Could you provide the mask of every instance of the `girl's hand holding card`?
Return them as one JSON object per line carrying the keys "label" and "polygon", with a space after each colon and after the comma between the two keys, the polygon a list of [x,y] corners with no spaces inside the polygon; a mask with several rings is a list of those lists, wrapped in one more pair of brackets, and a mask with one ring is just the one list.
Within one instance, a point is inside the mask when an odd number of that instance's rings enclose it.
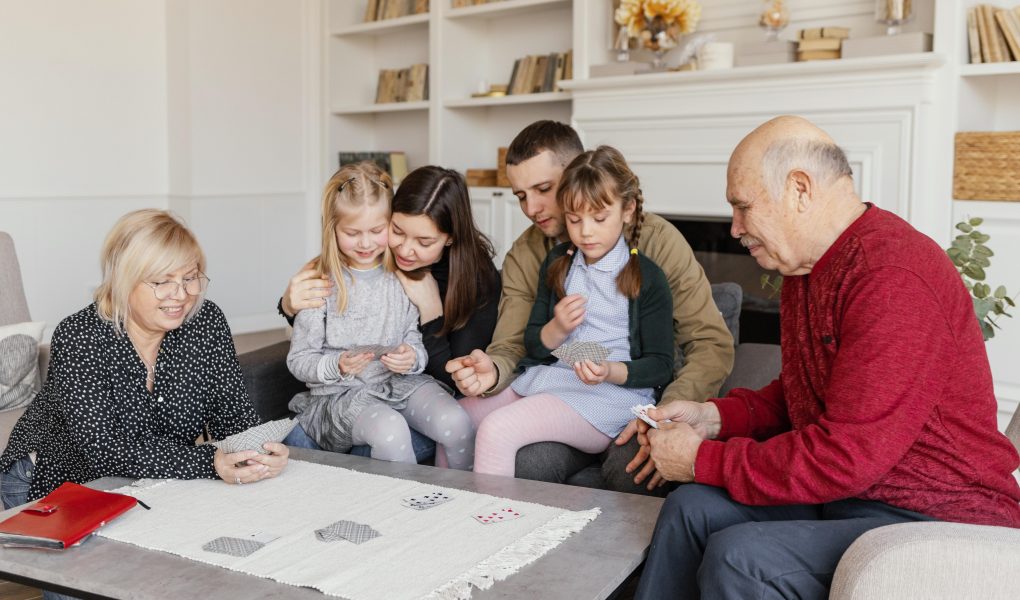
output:
{"label": "girl's hand holding card", "polygon": [[401,344],[395,351],[385,354],[380,357],[380,361],[391,371],[395,373],[402,374],[409,372],[414,365],[416,358],[416,354],[413,348],[407,344]]}

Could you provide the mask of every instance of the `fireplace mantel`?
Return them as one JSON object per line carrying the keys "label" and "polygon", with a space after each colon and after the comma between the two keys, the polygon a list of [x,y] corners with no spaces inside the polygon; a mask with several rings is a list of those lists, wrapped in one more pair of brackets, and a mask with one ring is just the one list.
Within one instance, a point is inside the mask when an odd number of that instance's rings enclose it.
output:
{"label": "fireplace mantel", "polygon": [[780,114],[800,114],[827,130],[848,153],[861,197],[895,212],[932,237],[943,234],[951,217],[950,202],[933,202],[929,166],[933,145],[947,142],[938,138],[944,128],[935,127],[944,58],[941,54],[925,53],[871,58],[748,67],[717,71],[657,73],[568,81],[562,85],[573,92],[573,120],[587,147],[605,143],[619,147],[641,179],[647,208],[658,213],[698,217],[721,217],[730,215],[724,196],[726,165],[731,151],[743,136],[765,120]]}

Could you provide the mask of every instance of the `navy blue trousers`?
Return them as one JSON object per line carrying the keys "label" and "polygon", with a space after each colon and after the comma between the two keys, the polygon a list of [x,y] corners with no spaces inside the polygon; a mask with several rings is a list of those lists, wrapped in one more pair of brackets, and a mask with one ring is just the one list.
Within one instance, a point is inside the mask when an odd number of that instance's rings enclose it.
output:
{"label": "navy blue trousers", "polygon": [[667,497],[659,516],[636,596],[637,600],[662,599],[826,599],[837,564],[850,543],[870,529],[902,522],[933,520],[927,516],[878,502],[852,499],[817,505],[749,506],[735,501],[721,488],[697,484],[686,484],[679,487]]}

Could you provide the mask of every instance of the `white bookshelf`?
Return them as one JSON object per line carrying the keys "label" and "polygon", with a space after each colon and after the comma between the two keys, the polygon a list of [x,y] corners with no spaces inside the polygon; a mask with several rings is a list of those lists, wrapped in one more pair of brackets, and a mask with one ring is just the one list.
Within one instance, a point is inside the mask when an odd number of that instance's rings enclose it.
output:
{"label": "white bookshelf", "polygon": [[[364,23],[365,0],[325,0],[323,86],[325,118],[329,124],[324,141],[324,172],[335,168],[338,151],[407,151],[410,169],[431,163],[457,169],[496,168],[498,147],[507,145],[521,128],[537,119],[571,121],[570,93],[564,91],[501,97],[471,98],[483,85],[508,83],[515,60],[524,56],[565,52],[573,48],[574,6],[588,7],[586,0],[510,0],[454,9],[449,0],[431,0],[429,13]],[[421,102],[381,104],[374,103],[379,69],[405,68],[415,63],[429,63],[429,99]]]}

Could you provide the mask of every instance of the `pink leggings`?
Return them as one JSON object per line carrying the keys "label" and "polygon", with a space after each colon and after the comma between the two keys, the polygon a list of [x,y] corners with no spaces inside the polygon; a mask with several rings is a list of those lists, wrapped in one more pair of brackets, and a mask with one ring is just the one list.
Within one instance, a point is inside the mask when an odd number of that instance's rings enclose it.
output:
{"label": "pink leggings", "polygon": [[571,407],[555,396],[545,393],[523,397],[509,388],[491,398],[469,397],[460,400],[461,406],[466,410],[477,430],[474,463],[474,472],[514,477],[516,452],[525,445],[544,441],[561,442],[588,453],[597,453],[606,449],[612,439],[591,425]]}

